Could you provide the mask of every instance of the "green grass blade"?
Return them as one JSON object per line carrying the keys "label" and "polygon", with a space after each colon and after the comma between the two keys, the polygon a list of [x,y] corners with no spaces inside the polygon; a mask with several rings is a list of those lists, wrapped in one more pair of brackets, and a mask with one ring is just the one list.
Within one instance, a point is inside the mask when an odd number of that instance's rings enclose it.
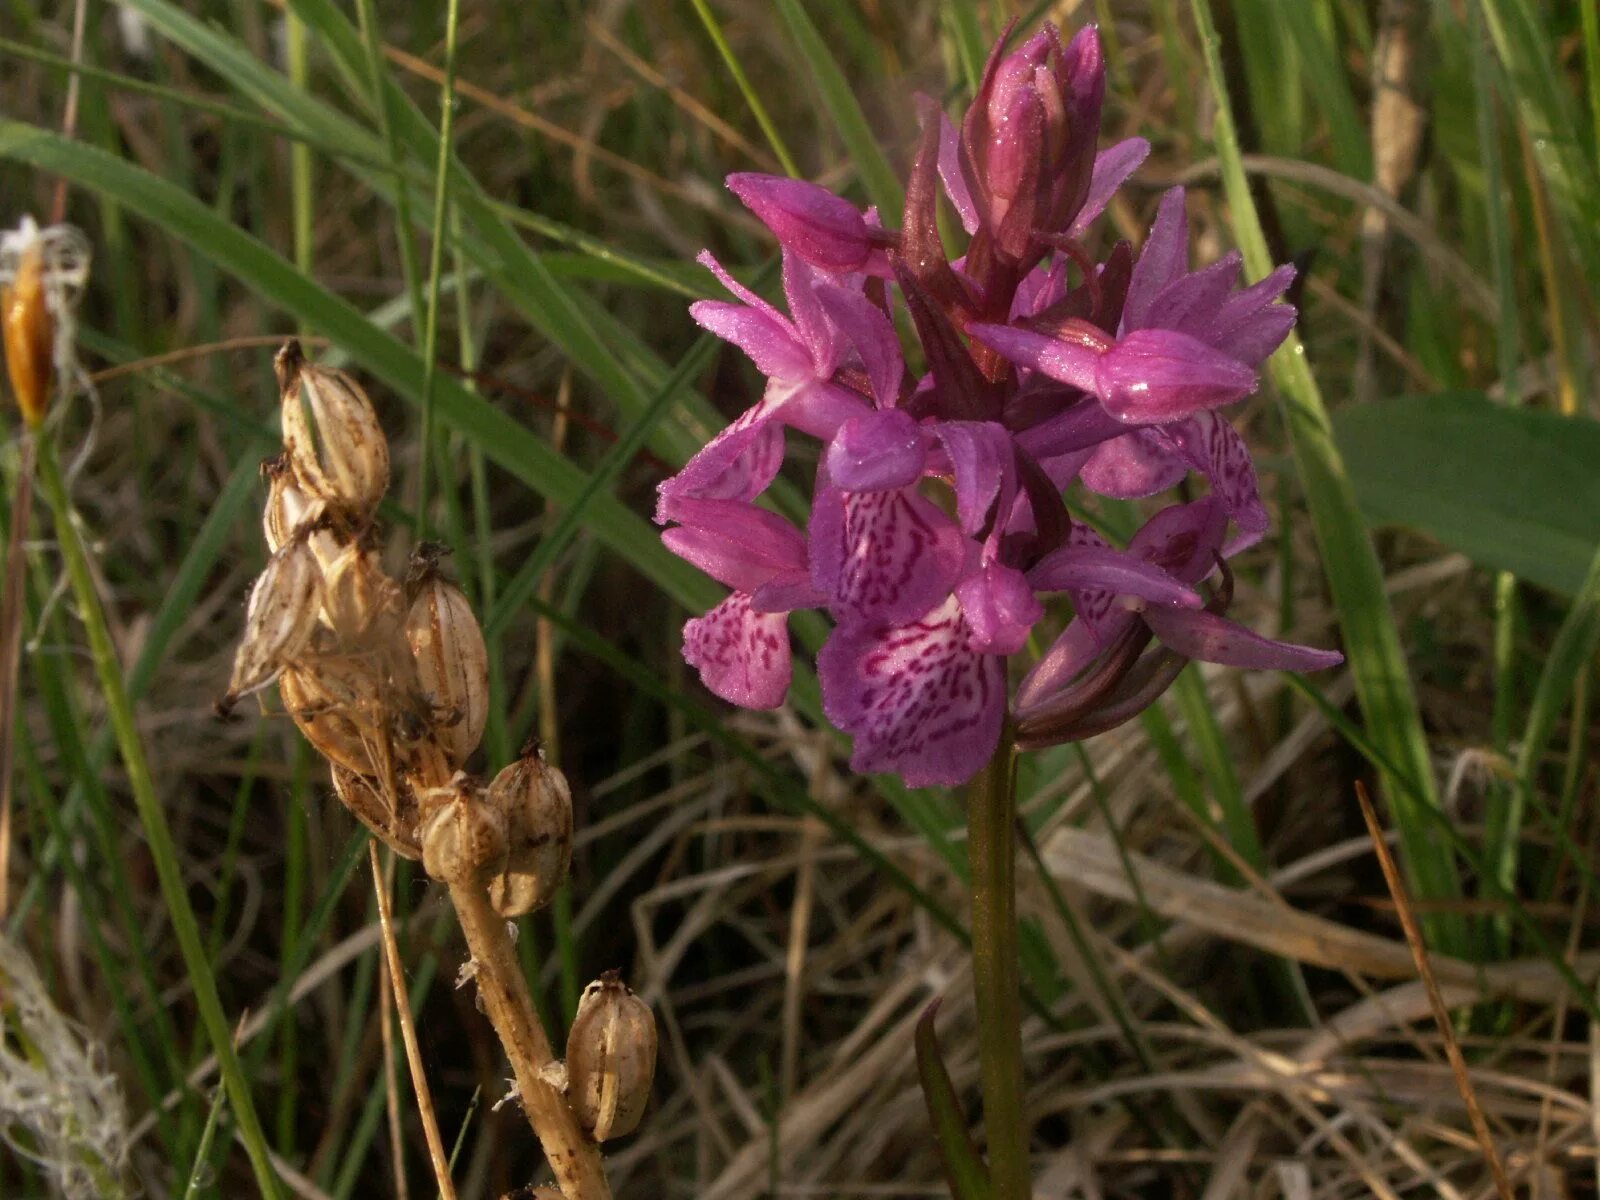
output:
{"label": "green grass blade", "polygon": [[[1580,133],[1575,101],[1556,64],[1561,58],[1555,38],[1546,30],[1538,10],[1529,0],[1479,0],[1494,44],[1510,81],[1513,98],[1566,233],[1580,257],[1588,280],[1600,280],[1600,229],[1594,218],[1600,202],[1600,166],[1592,155],[1587,138]],[[1584,280],[1574,280],[1575,285],[1584,286]]]}
{"label": "green grass blade", "polygon": [[800,170],[765,106],[728,42],[719,22],[710,8],[708,0],[691,0],[697,15],[727,68],[757,123],[785,172],[791,176],[800,176]]}
{"label": "green grass blade", "polygon": [[830,52],[826,43],[798,0],[775,0],[778,9],[802,58],[808,67],[823,103],[844,141],[868,195],[888,223],[895,221],[904,208],[904,193],[899,180],[867,122],[853,91]]}
{"label": "green grass blade", "polygon": [[943,9],[944,22],[955,51],[967,93],[970,97],[977,90],[988,55],[988,41],[983,32],[977,7],[973,0],[948,0]]}
{"label": "green grass blade", "polygon": [[[1384,771],[1384,782],[1401,834],[1408,870],[1419,900],[1444,901],[1461,897],[1461,887],[1451,852],[1439,843],[1418,807],[1439,811],[1439,802],[1425,737],[1408,668],[1384,586],[1382,569],[1333,436],[1327,412],[1298,337],[1293,333],[1270,362],[1322,556],[1325,573],[1340,619],[1346,650],[1367,729],[1402,776]],[[1273,267],[1242,166],[1217,45],[1217,37],[1207,0],[1191,0],[1217,110],[1214,134],[1234,231],[1251,278],[1263,277]],[[1458,918],[1444,917],[1430,922],[1434,943],[1449,953],[1463,955],[1469,946],[1466,925]]]}

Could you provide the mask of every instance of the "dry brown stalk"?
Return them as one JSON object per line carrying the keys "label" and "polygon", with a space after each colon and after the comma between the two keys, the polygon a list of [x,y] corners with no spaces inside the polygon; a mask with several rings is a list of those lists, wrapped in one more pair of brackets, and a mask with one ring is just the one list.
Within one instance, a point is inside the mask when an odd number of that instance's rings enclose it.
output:
{"label": "dry brown stalk", "polygon": [[539,1022],[503,918],[493,910],[483,886],[467,883],[450,885],[450,896],[472,955],[478,987],[487,1014],[510,1060],[523,1110],[541,1143],[563,1193],[571,1200],[609,1200],[611,1193],[596,1146],[586,1135],[563,1095],[546,1076],[544,1069],[556,1063],[549,1040]]}
{"label": "dry brown stalk", "polygon": [[1379,823],[1375,809],[1363,784],[1357,780],[1355,788],[1362,813],[1387,885],[1395,901],[1397,913],[1427,995],[1434,1019],[1441,1033],[1457,1087],[1501,1200],[1514,1200],[1515,1195],[1492,1137],[1457,1039],[1449,1012],[1432,969],[1425,941],[1409,899],[1409,895]]}
{"label": "dry brown stalk", "polygon": [[385,955],[395,1011],[400,1027],[432,1167],[442,1200],[455,1200],[456,1194],[450,1172],[449,1159],[443,1143],[412,1017],[398,945],[392,922],[388,885],[381,865],[377,842],[368,842],[369,861],[376,897]]}

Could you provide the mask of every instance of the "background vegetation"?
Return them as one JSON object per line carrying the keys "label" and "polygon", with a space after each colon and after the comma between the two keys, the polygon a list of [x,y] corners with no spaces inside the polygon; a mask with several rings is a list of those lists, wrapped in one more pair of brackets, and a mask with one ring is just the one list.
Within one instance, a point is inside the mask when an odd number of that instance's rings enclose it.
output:
{"label": "background vegetation", "polygon": [[[972,1098],[975,1061],[959,902],[963,821],[953,798],[853,776],[803,671],[790,708],[735,714],[707,698],[678,659],[680,624],[718,589],[662,549],[648,520],[655,484],[755,393],[749,364],[697,334],[684,308],[716,286],[691,258],[705,246],[770,286],[774,247],[719,182],[729,170],[795,171],[892,210],[913,138],[913,90],[960,106],[1005,20],[1100,21],[1111,72],[1106,138],[1145,135],[1156,149],[1110,217],[1137,241],[1163,187],[1185,181],[1205,260],[1241,245],[1257,275],[1270,257],[1303,267],[1301,336],[1242,418],[1277,507],[1276,535],[1240,564],[1239,592],[1257,627],[1321,639],[1334,626],[1350,666],[1312,681],[1191,671],[1140,724],[1026,759],[1020,787],[1035,854],[1022,881],[1030,1082],[1041,1195],[1167,1196],[1493,1195],[1491,1178],[1354,801],[1356,780],[1377,791],[1495,1144],[1519,1195],[1594,1194],[1594,780],[1589,722],[1600,621],[1600,432],[1593,423],[1600,269],[1600,19],[1591,0],[1103,0],[1081,3],[630,0],[445,3],[202,0],[47,6],[9,0],[0,41],[0,220],[49,212],[58,181],[97,254],[80,342],[104,405],[62,414],[67,455],[88,447],[72,486],[206,950],[283,1187],[300,1196],[424,1195],[434,1187],[385,1006],[364,846],[288,721],[273,715],[214,720],[250,580],[263,563],[256,464],[275,442],[271,350],[291,332],[369,381],[396,449],[398,501],[385,513],[396,561],[424,524],[485,616],[497,695],[485,755],[496,766],[536,732],[576,783],[581,845],[568,897],[522,927],[520,946],[548,1010],[570,1013],[583,982],[615,966],[656,1006],[663,1044],[653,1113],[609,1159],[620,1196],[943,1195],[911,1057],[911,1025],[935,995],[951,1073]],[[98,1042],[126,1097],[127,1179],[148,1195],[246,1195],[255,1184],[110,734],[47,519],[28,538],[22,666],[11,721],[15,792],[5,939],[31,957],[54,1004]],[[496,1196],[533,1178],[537,1151],[504,1095],[499,1048],[454,977],[462,953],[453,924],[420,875],[402,870],[396,900],[413,1010],[463,1196]],[[46,1195],[49,1188],[0,1079],[0,1112],[19,1153],[0,1160],[0,1195]],[[73,59],[80,62],[75,135],[61,133]],[[22,976],[0,966],[0,1010],[15,1014]],[[0,460],[16,496],[16,441]]]}

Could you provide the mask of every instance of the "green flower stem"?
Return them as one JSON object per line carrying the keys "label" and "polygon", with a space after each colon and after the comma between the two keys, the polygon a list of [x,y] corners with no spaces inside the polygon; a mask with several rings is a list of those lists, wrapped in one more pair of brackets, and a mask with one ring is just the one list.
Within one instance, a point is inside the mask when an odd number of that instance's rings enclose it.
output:
{"label": "green flower stem", "polygon": [[55,531],[88,640],[90,652],[131,789],[205,1029],[216,1055],[227,1095],[262,1195],[272,1200],[281,1198],[276,1174],[271,1164],[267,1143],[234,1048],[230,1028],[188,895],[169,826],[159,801],[122,672],[91,571],[88,552],[77,526],[55,446],[48,435],[38,436],[37,474],[41,492],[53,512]]}
{"label": "green flower stem", "polygon": [[971,871],[973,962],[983,1102],[993,1200],[1026,1200],[1031,1194],[1027,1128],[1023,1112],[1020,979],[1016,916],[1014,743],[1009,719],[992,760],[968,788],[968,848]]}

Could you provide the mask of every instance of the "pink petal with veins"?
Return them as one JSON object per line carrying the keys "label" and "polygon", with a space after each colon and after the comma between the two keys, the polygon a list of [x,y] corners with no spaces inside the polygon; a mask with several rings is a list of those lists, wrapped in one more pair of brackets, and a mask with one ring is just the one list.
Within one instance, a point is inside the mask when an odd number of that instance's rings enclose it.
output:
{"label": "pink petal with veins", "polygon": [[684,628],[684,659],[698,670],[707,689],[733,704],[752,709],[772,709],[782,704],[792,677],[792,660],[784,614],[759,614],[750,609],[751,596],[736,591],[705,616],[688,621]]}
{"label": "pink petal with veins", "polygon": [[911,786],[956,786],[969,780],[990,759],[997,744],[1006,704],[1004,661],[998,656],[974,652],[970,646],[972,634],[958,601],[953,597],[921,619],[894,628],[842,624],[830,637],[817,658],[825,711],[832,722],[855,738],[851,766],[858,772],[896,771]]}

